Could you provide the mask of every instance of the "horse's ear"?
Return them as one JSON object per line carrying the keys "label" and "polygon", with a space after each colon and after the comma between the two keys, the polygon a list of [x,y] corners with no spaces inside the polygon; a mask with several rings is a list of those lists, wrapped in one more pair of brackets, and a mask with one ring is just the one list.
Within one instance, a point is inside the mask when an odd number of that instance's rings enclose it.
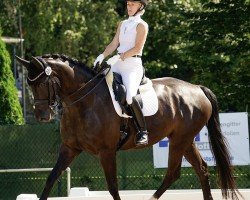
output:
{"label": "horse's ear", "polygon": [[31,62],[35,65],[37,69],[44,69],[44,67],[42,63],[35,57],[32,56],[32,58]]}
{"label": "horse's ear", "polygon": [[23,65],[28,69],[30,66],[30,61],[28,61],[17,56],[15,56],[15,57],[19,63]]}

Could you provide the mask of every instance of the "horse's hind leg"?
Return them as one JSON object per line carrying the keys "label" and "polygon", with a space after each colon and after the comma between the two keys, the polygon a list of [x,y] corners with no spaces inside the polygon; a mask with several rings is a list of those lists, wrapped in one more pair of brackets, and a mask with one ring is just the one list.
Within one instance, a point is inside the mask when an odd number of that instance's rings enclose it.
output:
{"label": "horse's hind leg", "polygon": [[73,150],[65,145],[63,143],[60,149],[59,156],[56,164],[47,179],[45,187],[40,198],[40,200],[45,200],[47,199],[52,188],[54,184],[54,183],[64,170],[68,167],[75,157],[76,156],[81,152],[79,151]]}
{"label": "horse's hind leg", "polygon": [[193,167],[199,178],[202,188],[204,200],[213,200],[211,193],[208,174],[209,175],[206,162],[203,160],[197,148],[194,143],[187,149],[187,150],[184,155],[185,157],[188,161]]}
{"label": "horse's hind leg", "polygon": [[185,145],[179,142],[173,144],[172,140],[170,138],[169,145],[169,153],[168,168],[167,173],[164,179],[162,184],[156,192],[155,192],[153,196],[150,200],[152,200],[159,199],[162,194],[169,188],[171,184],[175,182],[180,176],[181,165],[183,154],[184,156],[185,149]]}

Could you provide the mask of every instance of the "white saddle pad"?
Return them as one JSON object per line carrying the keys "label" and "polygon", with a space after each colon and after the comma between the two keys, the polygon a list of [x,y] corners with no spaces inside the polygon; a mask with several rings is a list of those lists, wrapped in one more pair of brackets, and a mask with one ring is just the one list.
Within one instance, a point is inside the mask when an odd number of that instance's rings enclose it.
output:
{"label": "white saddle pad", "polygon": [[[140,86],[139,89],[141,96],[143,104],[142,113],[143,111],[144,116],[151,116],[155,114],[158,110],[158,99],[155,91],[153,87],[152,86],[152,82],[149,78],[147,81],[147,84]],[[113,74],[111,70],[110,70],[106,77],[106,80],[109,90],[112,100],[114,107],[117,113],[120,117],[124,117],[127,118],[131,117],[124,113],[122,113],[122,110],[119,104],[115,99],[115,96],[112,88],[113,78]],[[108,60],[107,62],[108,64],[112,64]],[[114,59],[113,57],[110,59]]]}

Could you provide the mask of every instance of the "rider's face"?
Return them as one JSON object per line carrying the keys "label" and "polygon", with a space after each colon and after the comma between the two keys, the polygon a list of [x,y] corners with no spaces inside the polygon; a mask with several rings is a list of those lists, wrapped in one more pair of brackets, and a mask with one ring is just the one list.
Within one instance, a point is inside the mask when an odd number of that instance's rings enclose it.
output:
{"label": "rider's face", "polygon": [[127,1],[127,11],[129,16],[133,16],[138,10],[141,6],[141,4],[142,3],[138,2]]}

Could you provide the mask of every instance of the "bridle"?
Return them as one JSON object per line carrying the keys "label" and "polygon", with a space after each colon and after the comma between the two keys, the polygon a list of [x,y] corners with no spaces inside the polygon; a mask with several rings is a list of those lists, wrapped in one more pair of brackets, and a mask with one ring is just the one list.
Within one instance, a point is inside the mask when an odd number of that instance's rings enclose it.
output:
{"label": "bridle", "polygon": [[[27,77],[28,81],[32,83],[33,82],[37,81],[42,75],[47,75],[46,80],[41,83],[39,83],[38,87],[48,87],[48,99],[34,99],[34,105],[42,105],[46,104],[54,111],[57,106],[60,105],[60,101],[59,90],[61,87],[60,81],[59,80],[56,76],[52,76],[52,69],[48,64],[48,63],[44,61],[41,57],[33,57],[33,58],[37,63],[43,67],[43,71],[33,79]],[[65,98],[68,99],[81,93],[91,84],[102,74],[104,73],[104,75],[100,81],[90,90],[85,94],[79,97],[75,100],[67,105],[62,107],[61,110],[62,110],[68,107],[71,107],[78,102],[82,100],[96,89],[103,81],[110,70],[110,66],[103,68],[91,79],[85,84],[67,97]]]}
{"label": "bridle", "polygon": [[59,79],[55,76],[51,76],[52,72],[52,70],[51,68],[42,58],[38,57],[33,57],[33,58],[39,65],[43,67],[43,71],[38,75],[34,78],[27,77],[28,82],[32,83],[31,84],[37,81],[42,75],[46,75],[46,80],[41,83],[38,84],[38,87],[47,87],[48,94],[48,98],[46,99],[40,99],[34,98],[34,104],[35,106],[40,105],[47,105],[49,106],[51,110],[55,110],[55,109],[59,104],[60,100],[59,95],[60,83]]}

